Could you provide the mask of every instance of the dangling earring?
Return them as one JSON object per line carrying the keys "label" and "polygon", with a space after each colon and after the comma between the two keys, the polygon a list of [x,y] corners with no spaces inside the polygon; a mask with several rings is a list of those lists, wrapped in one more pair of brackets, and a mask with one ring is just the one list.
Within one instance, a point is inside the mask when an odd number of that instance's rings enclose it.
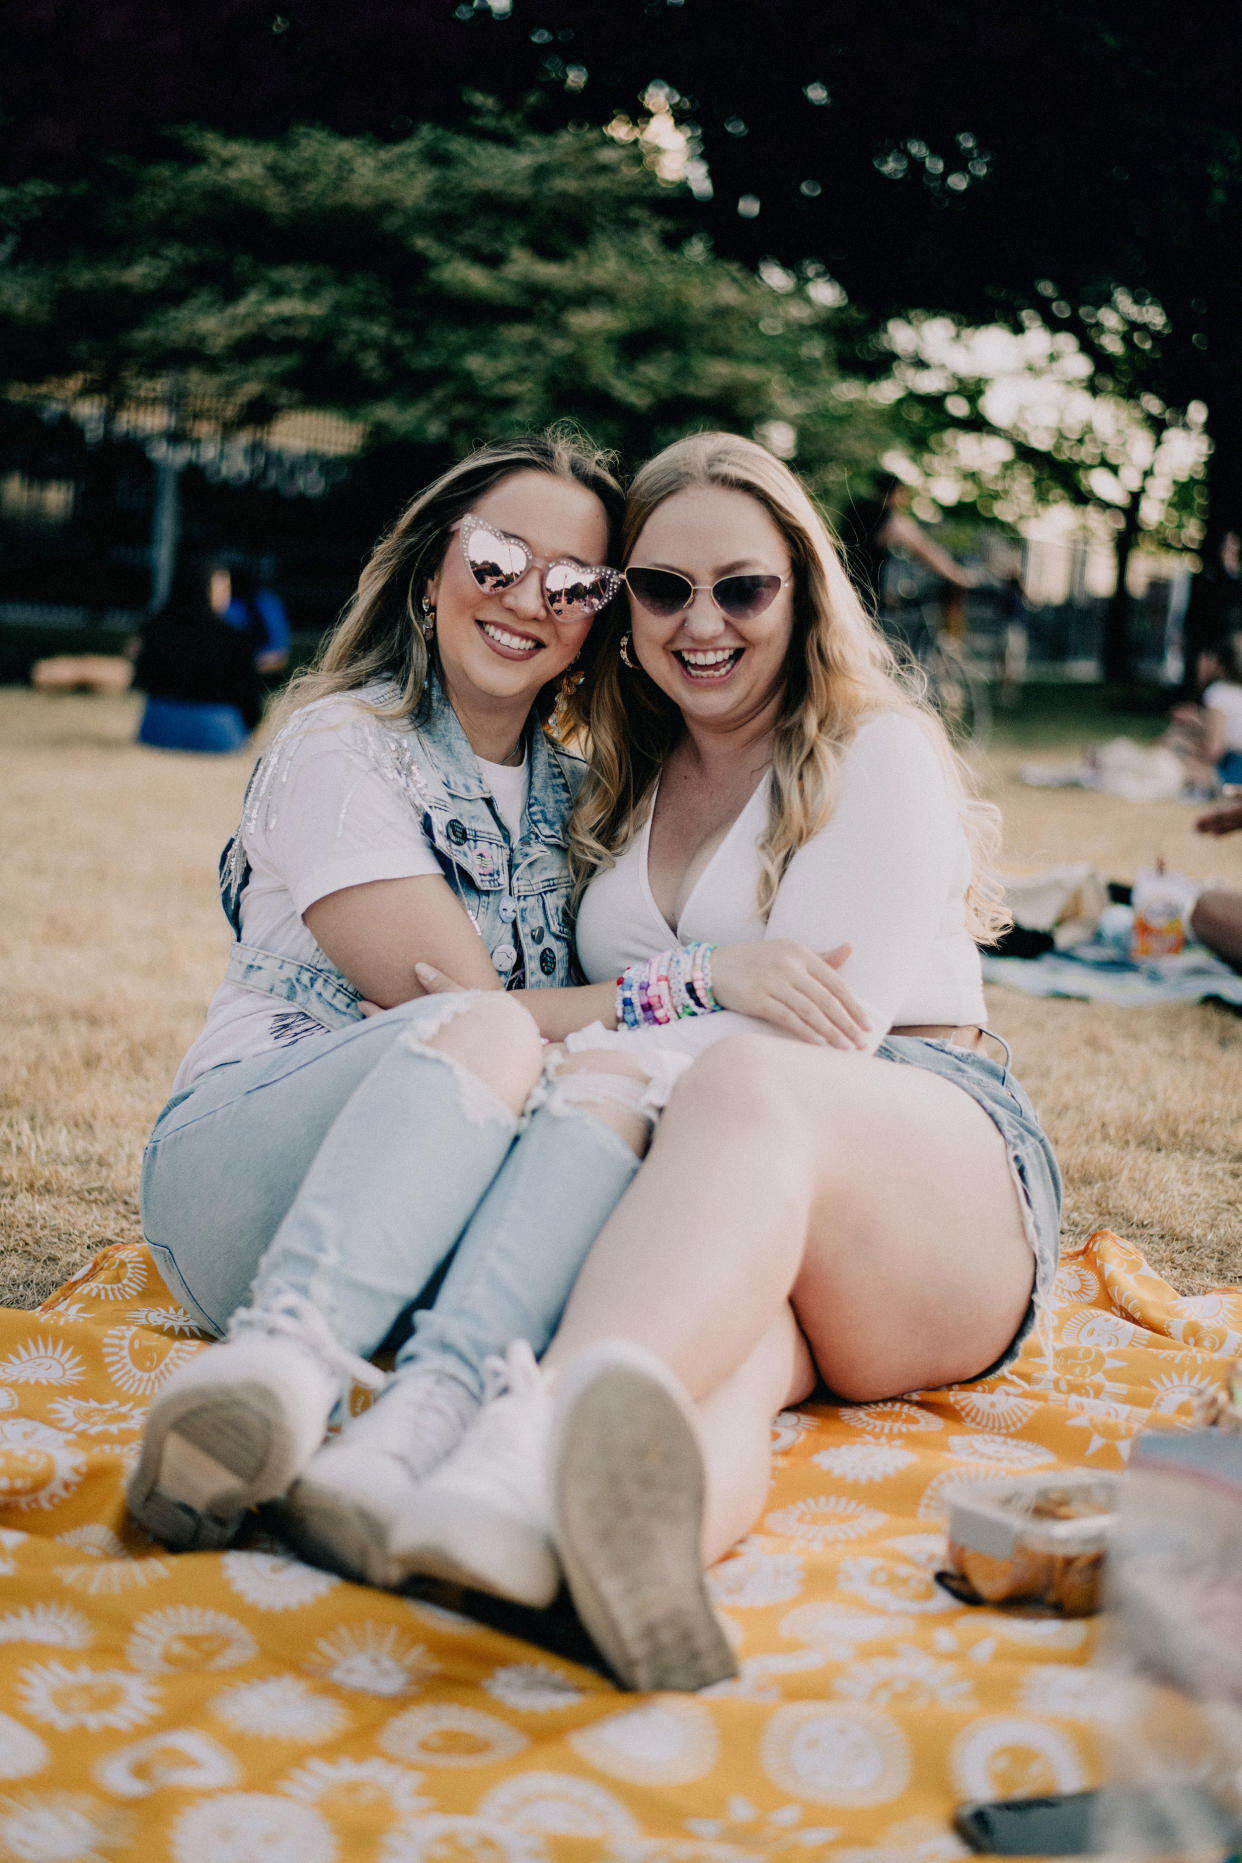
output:
{"label": "dangling earring", "polygon": [[622,635],[619,645],[619,655],[622,662],[626,667],[632,670],[638,670],[636,663],[630,656],[629,649],[631,641],[631,636],[628,631]]}
{"label": "dangling earring", "polygon": [[420,609],[420,626],[425,642],[430,643],[434,637],[436,624],[436,611],[428,597],[425,593],[421,600]]}

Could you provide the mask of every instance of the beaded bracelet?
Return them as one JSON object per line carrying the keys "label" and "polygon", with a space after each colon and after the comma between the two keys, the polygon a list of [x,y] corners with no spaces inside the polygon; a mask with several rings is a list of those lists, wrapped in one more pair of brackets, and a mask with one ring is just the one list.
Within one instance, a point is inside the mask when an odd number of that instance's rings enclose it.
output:
{"label": "beaded bracelet", "polygon": [[616,1019],[618,1027],[635,1028],[668,1024],[682,1018],[711,1013],[720,1008],[712,989],[711,958],[715,945],[695,943],[657,954],[645,964],[629,966],[616,980]]}

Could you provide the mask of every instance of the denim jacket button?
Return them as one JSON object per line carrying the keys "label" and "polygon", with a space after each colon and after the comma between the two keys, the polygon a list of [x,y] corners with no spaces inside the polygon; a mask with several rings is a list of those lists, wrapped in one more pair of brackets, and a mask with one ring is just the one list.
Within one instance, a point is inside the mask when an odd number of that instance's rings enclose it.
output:
{"label": "denim jacket button", "polygon": [[551,948],[547,948],[541,953],[539,962],[541,970],[545,976],[551,976],[556,970],[556,954]]}
{"label": "denim jacket button", "polygon": [[494,964],[498,971],[507,971],[511,969],[516,961],[517,953],[515,948],[508,944],[502,944],[495,949],[492,955]]}
{"label": "denim jacket button", "polygon": [[464,824],[457,818],[453,818],[447,823],[446,832],[449,839],[454,843],[459,845],[467,841],[467,830]]}
{"label": "denim jacket button", "polygon": [[499,901],[498,910],[500,919],[507,923],[512,922],[517,917],[517,906],[512,896],[506,895]]}

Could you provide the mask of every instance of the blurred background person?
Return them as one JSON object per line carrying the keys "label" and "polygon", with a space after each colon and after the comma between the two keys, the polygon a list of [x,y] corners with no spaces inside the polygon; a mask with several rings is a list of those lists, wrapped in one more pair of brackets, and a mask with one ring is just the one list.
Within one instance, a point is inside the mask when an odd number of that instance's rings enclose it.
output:
{"label": "blurred background person", "polygon": [[153,747],[223,754],[243,748],[262,714],[262,686],[256,659],[264,641],[260,621],[252,614],[240,625],[226,617],[232,596],[230,572],[222,565],[189,555],[180,563],[164,604],[147,621],[138,638],[133,683],[148,695],[138,730],[138,741]]}

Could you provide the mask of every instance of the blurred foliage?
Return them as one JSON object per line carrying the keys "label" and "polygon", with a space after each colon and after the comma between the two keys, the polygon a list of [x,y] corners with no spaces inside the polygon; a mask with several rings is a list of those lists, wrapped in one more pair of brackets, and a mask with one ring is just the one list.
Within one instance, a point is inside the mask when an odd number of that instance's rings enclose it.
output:
{"label": "blurred foliage", "polygon": [[722,426],[760,434],[831,498],[851,470],[884,449],[889,418],[842,381],[836,357],[839,295],[822,289],[822,267],[750,269],[715,255],[703,234],[688,235],[638,151],[592,128],[535,133],[479,99],[468,131],[425,125],[395,144],[303,126],[264,142],[197,128],[179,131],[175,156],[150,163],[115,157],[89,182],[22,181],[0,192],[0,225],[9,230],[8,262],[0,266],[0,322],[10,383],[66,382],[115,404],[162,381],[186,396],[209,394],[229,403],[234,427],[262,422],[284,407],[324,407],[363,421],[371,444],[404,440],[459,453],[484,438],[571,417],[630,466],[689,427]]}

